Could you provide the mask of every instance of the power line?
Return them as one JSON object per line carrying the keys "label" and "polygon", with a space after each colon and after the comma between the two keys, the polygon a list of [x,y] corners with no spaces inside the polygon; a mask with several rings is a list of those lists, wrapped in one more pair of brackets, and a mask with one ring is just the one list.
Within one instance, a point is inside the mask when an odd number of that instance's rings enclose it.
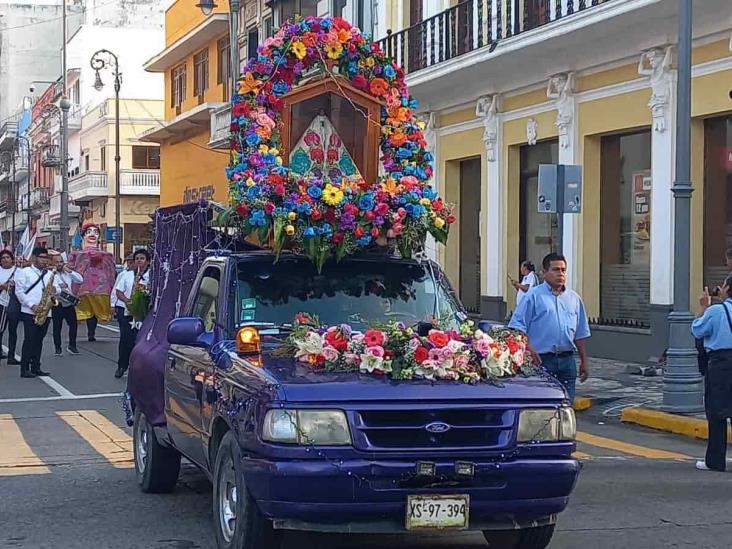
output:
{"label": "power line", "polygon": [[[52,17],[44,19],[10,27],[0,27],[0,31],[17,29],[24,28],[37,25],[45,24],[53,21],[57,21],[63,19],[63,15],[60,16]],[[93,12],[98,8],[99,8],[113,4],[117,2],[117,0],[110,0],[110,1],[100,4],[93,6],[90,11]],[[86,13],[86,9],[82,10],[84,11],[78,12],[67,13],[67,17],[69,16],[74,17],[72,16],[80,15]],[[67,0],[61,0],[64,2]]]}

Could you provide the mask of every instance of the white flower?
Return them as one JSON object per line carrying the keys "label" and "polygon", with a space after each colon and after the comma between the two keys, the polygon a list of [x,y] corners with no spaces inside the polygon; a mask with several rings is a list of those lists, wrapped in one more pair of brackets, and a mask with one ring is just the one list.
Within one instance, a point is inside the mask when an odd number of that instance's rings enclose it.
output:
{"label": "white flower", "polygon": [[361,372],[372,373],[376,370],[381,371],[384,361],[383,357],[379,357],[369,354],[365,353],[360,355],[361,360],[360,369]]}
{"label": "white flower", "polygon": [[295,356],[299,360],[308,362],[308,356],[322,354],[324,345],[321,336],[315,332],[308,332],[303,339],[295,342],[297,349]]}

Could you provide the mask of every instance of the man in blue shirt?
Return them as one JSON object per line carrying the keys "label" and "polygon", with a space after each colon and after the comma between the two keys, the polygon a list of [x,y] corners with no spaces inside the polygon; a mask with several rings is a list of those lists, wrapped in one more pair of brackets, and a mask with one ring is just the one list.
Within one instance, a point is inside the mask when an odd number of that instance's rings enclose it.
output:
{"label": "man in blue shirt", "polygon": [[552,252],[543,259],[544,283],[532,288],[518,306],[508,326],[527,334],[529,341],[529,348],[536,362],[541,365],[564,385],[570,400],[574,401],[577,370],[574,356],[575,350],[580,354],[580,380],[585,381],[589,374],[584,340],[591,336],[583,301],[577,293],[565,288],[567,265],[565,257]]}

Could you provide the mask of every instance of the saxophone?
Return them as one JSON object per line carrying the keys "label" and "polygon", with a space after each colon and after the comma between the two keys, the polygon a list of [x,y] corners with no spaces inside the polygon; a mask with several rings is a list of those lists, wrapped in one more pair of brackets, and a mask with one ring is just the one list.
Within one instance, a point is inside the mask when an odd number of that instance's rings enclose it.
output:
{"label": "saxophone", "polygon": [[54,295],[54,289],[53,282],[57,271],[53,271],[49,281],[45,287],[40,301],[37,307],[34,317],[34,321],[36,325],[41,326],[47,321],[48,315],[52,307],[57,305],[58,302]]}

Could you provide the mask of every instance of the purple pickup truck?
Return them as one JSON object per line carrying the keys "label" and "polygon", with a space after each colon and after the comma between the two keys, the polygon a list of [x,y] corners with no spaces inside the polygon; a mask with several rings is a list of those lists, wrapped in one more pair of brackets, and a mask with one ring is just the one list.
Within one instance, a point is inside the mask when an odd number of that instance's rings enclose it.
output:
{"label": "purple pickup truck", "polygon": [[[169,492],[175,488],[182,456],[200,467],[213,481],[213,506],[217,548],[244,549],[279,547],[283,530],[353,533],[417,533],[460,530],[481,530],[491,548],[542,549],[550,543],[558,513],[566,507],[581,466],[572,456],[576,428],[574,414],[561,386],[547,377],[513,378],[499,386],[453,382],[396,381],[351,373],[318,373],[275,351],[291,331],[293,317],[302,310],[317,315],[327,324],[349,323],[355,330],[375,321],[397,320],[409,324],[437,315],[456,325],[466,317],[450,285],[438,266],[425,260],[408,260],[382,255],[365,255],[326,265],[321,274],[303,257],[284,253],[275,264],[271,252],[250,250],[191,254],[179,231],[163,231],[156,220],[156,260],[151,312],[143,325],[132,359],[129,384],[134,410],[134,451],[136,476],[144,492]],[[243,354],[233,342],[241,326],[255,326],[260,338],[256,354]],[[203,236],[209,230],[199,204],[180,208]]]}

